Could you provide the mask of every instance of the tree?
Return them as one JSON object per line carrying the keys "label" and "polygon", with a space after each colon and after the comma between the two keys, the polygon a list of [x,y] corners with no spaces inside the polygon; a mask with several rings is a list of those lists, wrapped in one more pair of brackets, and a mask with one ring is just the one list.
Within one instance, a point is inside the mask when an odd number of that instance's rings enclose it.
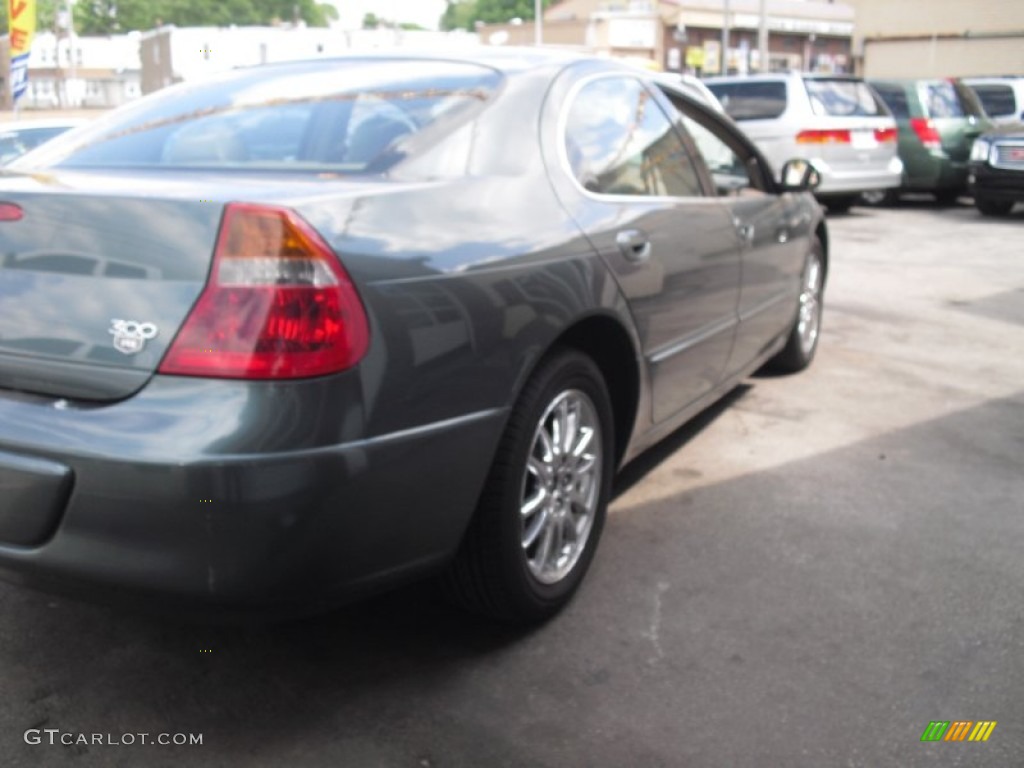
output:
{"label": "tree", "polygon": [[439,26],[443,30],[465,29],[471,31],[473,29],[477,11],[476,0],[449,0],[447,7],[440,20]]}
{"label": "tree", "polygon": [[[55,25],[55,8],[53,4],[45,2],[39,2],[37,5],[37,16],[36,27],[37,31],[52,30]],[[9,30],[8,4],[7,0],[3,0],[0,4],[0,34],[7,34]]]}
{"label": "tree", "polygon": [[362,22],[362,28],[366,30],[376,30],[382,23],[375,13],[367,12],[364,16]]}
{"label": "tree", "polygon": [[328,3],[319,3],[315,0],[218,0],[214,3],[207,0],[78,0],[74,7],[75,26],[80,35],[106,35],[153,28],[161,24],[173,24],[180,27],[193,26],[263,25],[279,21],[291,22],[300,20],[311,26],[327,26],[328,20],[337,17],[336,9]]}
{"label": "tree", "polygon": [[[534,20],[535,0],[449,0],[448,5],[440,21],[441,28],[447,30],[463,28],[472,31],[475,27],[476,22],[491,23],[506,23],[515,18],[530,21]],[[551,4],[551,0],[543,0],[543,7],[546,8]]]}

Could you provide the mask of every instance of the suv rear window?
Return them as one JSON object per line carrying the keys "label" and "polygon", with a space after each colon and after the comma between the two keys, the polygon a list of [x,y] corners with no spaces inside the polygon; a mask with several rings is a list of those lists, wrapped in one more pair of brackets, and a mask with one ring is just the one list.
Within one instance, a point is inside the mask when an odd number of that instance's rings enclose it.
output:
{"label": "suv rear window", "polygon": [[451,62],[354,59],[338,62],[309,62],[277,67],[236,70],[201,84],[175,88],[97,121],[66,139],[59,138],[19,162],[32,167],[107,168],[114,167],[297,170],[334,170],[351,173],[384,171],[403,157],[402,142],[442,119],[448,120],[473,105],[487,101],[501,82],[501,74],[474,64]]}
{"label": "suv rear window", "polygon": [[727,114],[735,120],[774,119],[785,113],[787,102],[786,82],[781,81],[748,81],[746,82],[714,83],[706,84],[720,101]]}
{"label": "suv rear window", "polygon": [[1008,85],[994,84],[980,84],[970,86],[979,98],[987,114],[992,117],[1012,116],[1017,114],[1015,95],[1012,87]]}
{"label": "suv rear window", "polygon": [[869,86],[862,81],[845,79],[805,79],[804,81],[813,111],[816,115],[825,116],[848,117],[866,116],[870,117],[884,115],[886,111]]}
{"label": "suv rear window", "polygon": [[918,87],[918,94],[921,101],[925,116],[933,118],[953,118],[971,116],[981,117],[981,106],[965,86],[959,86],[951,81],[921,82]]}

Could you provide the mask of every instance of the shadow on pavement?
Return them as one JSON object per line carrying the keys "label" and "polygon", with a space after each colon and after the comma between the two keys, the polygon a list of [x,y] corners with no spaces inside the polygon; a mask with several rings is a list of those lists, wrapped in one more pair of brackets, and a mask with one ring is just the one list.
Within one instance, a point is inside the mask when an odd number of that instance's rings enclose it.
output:
{"label": "shadow on pavement", "polygon": [[[475,766],[916,766],[961,759],[973,766],[1017,765],[1024,748],[1021,584],[1024,580],[1021,456],[1024,445],[1024,393],[774,469],[663,499],[612,517],[592,572],[580,596],[562,616],[530,633],[517,633],[478,622],[436,600],[427,586],[410,589],[315,619],[267,628],[204,628],[133,616],[3,587],[0,657],[4,695],[0,733],[5,765]],[[202,732],[202,747],[57,747],[24,745],[26,728],[56,728],[74,733]],[[997,719],[989,744],[920,744],[929,720]],[[661,460],[655,453],[630,467],[619,492]],[[702,429],[700,422],[672,436],[662,458]],[[727,404],[700,417],[706,426]]]}

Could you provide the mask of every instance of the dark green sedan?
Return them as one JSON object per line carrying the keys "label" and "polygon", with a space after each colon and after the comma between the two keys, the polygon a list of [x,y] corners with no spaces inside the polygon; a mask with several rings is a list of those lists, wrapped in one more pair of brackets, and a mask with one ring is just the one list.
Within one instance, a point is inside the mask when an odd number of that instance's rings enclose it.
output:
{"label": "dark green sedan", "polygon": [[0,174],[0,572],[30,584],[162,607],[284,614],[312,611],[414,578],[440,573],[451,595],[478,612],[510,621],[541,621],[574,595],[597,549],[615,471],[764,366],[795,372],[811,363],[818,345],[830,246],[823,213],[811,194],[817,171],[801,160],[783,166],[781,179],[729,119],[669,84],[620,64],[558,52],[496,50],[463,57],[375,55],[239,69],[157,92],[29,153]]}

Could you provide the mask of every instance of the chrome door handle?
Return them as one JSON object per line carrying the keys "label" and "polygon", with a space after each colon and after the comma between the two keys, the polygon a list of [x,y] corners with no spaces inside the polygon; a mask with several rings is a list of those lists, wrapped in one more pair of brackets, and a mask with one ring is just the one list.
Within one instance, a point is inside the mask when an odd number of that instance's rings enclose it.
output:
{"label": "chrome door handle", "polygon": [[652,247],[651,243],[646,234],[639,230],[632,229],[620,231],[616,236],[616,243],[624,257],[629,261],[638,262],[645,261],[650,258]]}
{"label": "chrome door handle", "polygon": [[753,243],[755,235],[755,225],[743,223],[737,221],[735,224],[738,235],[745,245],[749,245]]}

